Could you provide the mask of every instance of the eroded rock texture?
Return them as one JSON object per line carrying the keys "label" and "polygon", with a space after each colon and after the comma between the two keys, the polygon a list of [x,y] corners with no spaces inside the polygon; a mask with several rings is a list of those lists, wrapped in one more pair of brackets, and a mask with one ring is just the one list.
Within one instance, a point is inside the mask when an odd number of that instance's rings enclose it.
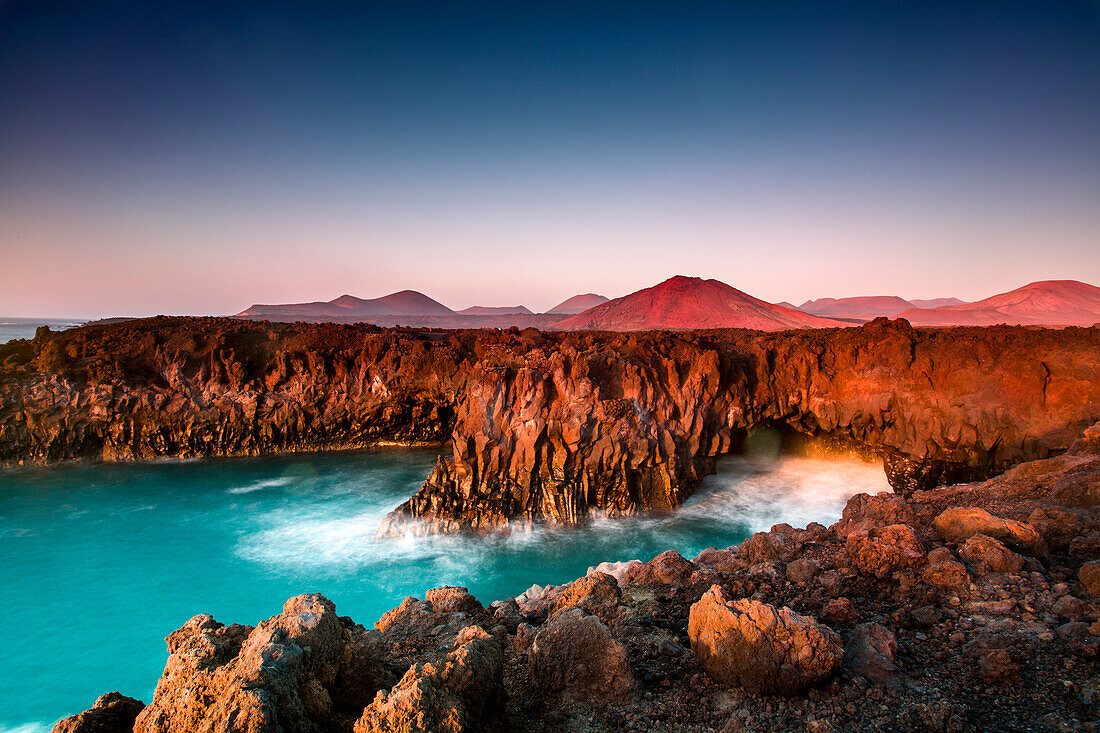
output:
{"label": "eroded rock texture", "polygon": [[[380,530],[392,534],[495,528],[537,521],[577,524],[594,508],[616,515],[678,506],[721,454],[738,449],[751,429],[773,426],[789,435],[812,435],[883,456],[894,487],[907,493],[964,478],[968,479],[1063,451],[1082,428],[1100,418],[1100,329],[1031,330],[1020,328],[914,330],[905,323],[880,320],[859,328],[765,333],[738,330],[678,333],[423,332],[348,325],[248,323],[225,319],[159,318],[50,334],[0,347],[0,461],[12,462],[225,455],[366,446],[386,441],[429,442],[450,439],[450,449],[417,494],[391,514]],[[1088,486],[1069,479],[1058,490],[1079,506],[1096,501]]]}

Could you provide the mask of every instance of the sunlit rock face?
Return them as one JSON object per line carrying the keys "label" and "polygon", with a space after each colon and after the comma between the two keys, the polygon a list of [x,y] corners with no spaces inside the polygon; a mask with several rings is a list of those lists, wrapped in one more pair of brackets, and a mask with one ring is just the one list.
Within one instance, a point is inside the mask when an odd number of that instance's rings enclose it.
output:
{"label": "sunlit rock face", "polygon": [[[596,508],[612,516],[676,507],[690,495],[721,454],[739,450],[763,428],[824,439],[884,456],[893,486],[904,494],[1004,469],[1021,460],[1046,457],[1065,449],[1084,426],[1100,418],[1100,329],[1031,330],[1019,328],[920,330],[882,319],[858,328],[762,333],[742,330],[633,334],[514,331],[421,332],[329,324],[268,324],[219,319],[160,318],[77,329],[0,347],[0,460],[13,462],[252,454],[365,446],[385,442],[439,442],[450,438],[450,447],[418,493],[391,514],[379,530],[390,535],[496,529],[535,522],[580,523]],[[1081,503],[1091,501],[1088,484],[1067,484],[1062,491]]]}

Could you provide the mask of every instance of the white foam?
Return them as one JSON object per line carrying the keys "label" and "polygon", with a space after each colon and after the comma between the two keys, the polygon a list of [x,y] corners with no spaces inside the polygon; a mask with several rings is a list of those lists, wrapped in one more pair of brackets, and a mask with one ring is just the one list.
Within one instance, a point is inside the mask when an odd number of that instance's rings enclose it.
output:
{"label": "white foam", "polygon": [[263,479],[244,486],[232,488],[228,490],[228,494],[246,494],[266,489],[279,487],[288,485],[292,480],[288,477],[278,477],[280,478]]}
{"label": "white foam", "polygon": [[27,723],[14,726],[10,726],[0,725],[0,733],[49,733],[52,729],[52,725],[45,723]]}

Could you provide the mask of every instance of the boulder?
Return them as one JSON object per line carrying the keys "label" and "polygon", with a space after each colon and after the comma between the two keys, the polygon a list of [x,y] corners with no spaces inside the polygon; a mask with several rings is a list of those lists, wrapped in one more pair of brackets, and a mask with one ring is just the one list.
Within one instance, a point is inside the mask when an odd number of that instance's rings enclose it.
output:
{"label": "boulder", "polygon": [[738,557],[751,565],[767,562],[785,562],[793,557],[795,550],[791,537],[786,533],[772,531],[768,532],[757,532],[739,546]]}
{"label": "boulder", "polygon": [[843,665],[845,670],[853,676],[862,676],[873,683],[886,684],[894,680],[899,672],[895,660],[898,646],[895,635],[888,629],[876,623],[864,623],[855,627],[844,651]]}
{"label": "boulder", "polygon": [[471,613],[477,613],[484,610],[482,604],[472,595],[468,591],[466,587],[443,586],[443,587],[431,589],[426,592],[426,600],[432,604],[432,610],[438,613],[454,613],[458,612]]}
{"label": "boulder", "polygon": [[1078,573],[1078,579],[1088,594],[1095,596],[1100,595],[1100,561],[1091,561],[1083,564]]}
{"label": "boulder", "polygon": [[848,535],[845,545],[845,550],[857,568],[865,574],[881,578],[885,578],[894,572],[916,566],[925,556],[925,548],[910,525],[898,524],[885,527],[859,531]]}
{"label": "boulder", "polygon": [[354,725],[353,733],[390,733],[398,731],[431,731],[435,733],[472,733],[490,728],[502,715],[504,695],[502,685],[503,652],[498,641],[479,627],[469,626],[460,631],[454,642],[452,651],[439,661],[413,665],[390,691],[378,693],[374,701],[366,707]]}
{"label": "boulder", "polygon": [[642,564],[640,560],[635,560],[616,562],[603,562],[596,566],[588,568],[588,573],[599,572],[607,574],[614,578],[620,585],[624,583],[625,576],[627,572],[631,567]]}
{"label": "boulder", "polygon": [[961,543],[975,534],[983,534],[996,539],[1013,549],[1023,551],[1033,555],[1045,553],[1045,544],[1037,530],[1026,523],[997,517],[982,509],[974,507],[954,507],[946,510],[934,518],[933,525],[938,536],[945,542],[956,544]]}
{"label": "boulder", "polygon": [[624,585],[679,585],[686,584],[696,569],[695,565],[682,557],[679,553],[670,550],[660,554],[647,563],[631,566],[626,572],[624,579]]}
{"label": "boulder", "polygon": [[738,560],[736,555],[728,549],[721,549],[710,547],[700,552],[692,561],[694,564],[713,568],[718,571],[733,572],[742,569],[746,564],[742,561]]}
{"label": "boulder", "polygon": [[793,695],[830,676],[842,661],[843,652],[839,636],[830,629],[785,607],[779,608],[749,599],[729,601],[719,586],[713,586],[689,611],[688,634],[697,659],[707,675],[719,683],[740,686],[753,693]]}
{"label": "boulder", "polygon": [[634,694],[637,686],[623,645],[613,637],[609,629],[596,617],[585,613],[580,608],[569,608],[558,613],[539,630],[532,641],[528,657],[531,682],[546,694],[559,695],[564,702],[582,702],[593,704],[624,701]]}
{"label": "boulder", "polygon": [[552,608],[552,613],[571,608],[578,608],[589,614],[596,615],[605,623],[610,623],[621,598],[621,593],[617,581],[611,576],[603,573],[593,572],[571,583],[557,599]]}
{"label": "boulder", "polygon": [[834,527],[837,535],[842,539],[855,532],[899,524],[916,525],[917,519],[909,503],[901,496],[892,492],[881,492],[874,496],[863,493],[857,494],[849,499],[843,511],[841,519]]}
{"label": "boulder", "polygon": [[130,733],[134,728],[135,719],[145,706],[141,701],[122,695],[118,692],[110,692],[99,697],[91,708],[78,714],[59,721],[53,728],[53,733]]}
{"label": "boulder", "polygon": [[959,549],[959,555],[961,559],[973,567],[978,575],[984,575],[990,572],[1009,573],[1017,573],[1022,570],[1025,564],[1024,558],[1004,546],[1000,541],[983,534],[975,534],[968,538]]}
{"label": "boulder", "polygon": [[357,626],[344,627],[331,602],[317,593],[288,599],[281,613],[254,627],[220,625],[208,615],[197,616],[167,638],[170,655],[152,702],[137,717],[134,726],[135,733],[191,733],[195,731],[244,731],[260,733],[291,729],[305,732],[329,729],[343,712],[338,707],[341,700],[353,705],[372,695],[385,675],[373,656],[376,634]]}
{"label": "boulder", "polygon": [[1075,467],[1055,482],[1050,495],[1052,501],[1067,507],[1091,508],[1100,506],[1100,459],[1096,459],[1082,465]]}
{"label": "boulder", "polygon": [[1036,529],[1050,548],[1060,552],[1065,550],[1069,545],[1082,531],[1082,525],[1081,518],[1074,512],[1045,508],[1047,509],[1036,509],[1029,515],[1027,523]]}
{"label": "boulder", "polygon": [[813,581],[821,572],[821,567],[819,563],[814,560],[806,558],[801,558],[792,561],[787,564],[785,571],[787,579],[792,582],[801,585],[807,585]]}

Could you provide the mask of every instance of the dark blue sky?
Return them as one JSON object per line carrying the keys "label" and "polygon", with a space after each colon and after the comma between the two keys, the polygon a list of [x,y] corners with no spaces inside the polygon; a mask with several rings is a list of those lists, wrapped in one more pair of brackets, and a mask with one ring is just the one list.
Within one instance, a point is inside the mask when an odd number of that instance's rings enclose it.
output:
{"label": "dark blue sky", "polygon": [[804,3],[350,4],[0,0],[0,258],[0,313],[46,315],[236,311],[253,302],[331,298],[345,291],[369,297],[412,286],[454,307],[522,302],[537,310],[582,290],[619,295],[680,272],[714,277],[771,300],[881,293],[976,298],[1048,276],[1100,281],[1100,3]]}

